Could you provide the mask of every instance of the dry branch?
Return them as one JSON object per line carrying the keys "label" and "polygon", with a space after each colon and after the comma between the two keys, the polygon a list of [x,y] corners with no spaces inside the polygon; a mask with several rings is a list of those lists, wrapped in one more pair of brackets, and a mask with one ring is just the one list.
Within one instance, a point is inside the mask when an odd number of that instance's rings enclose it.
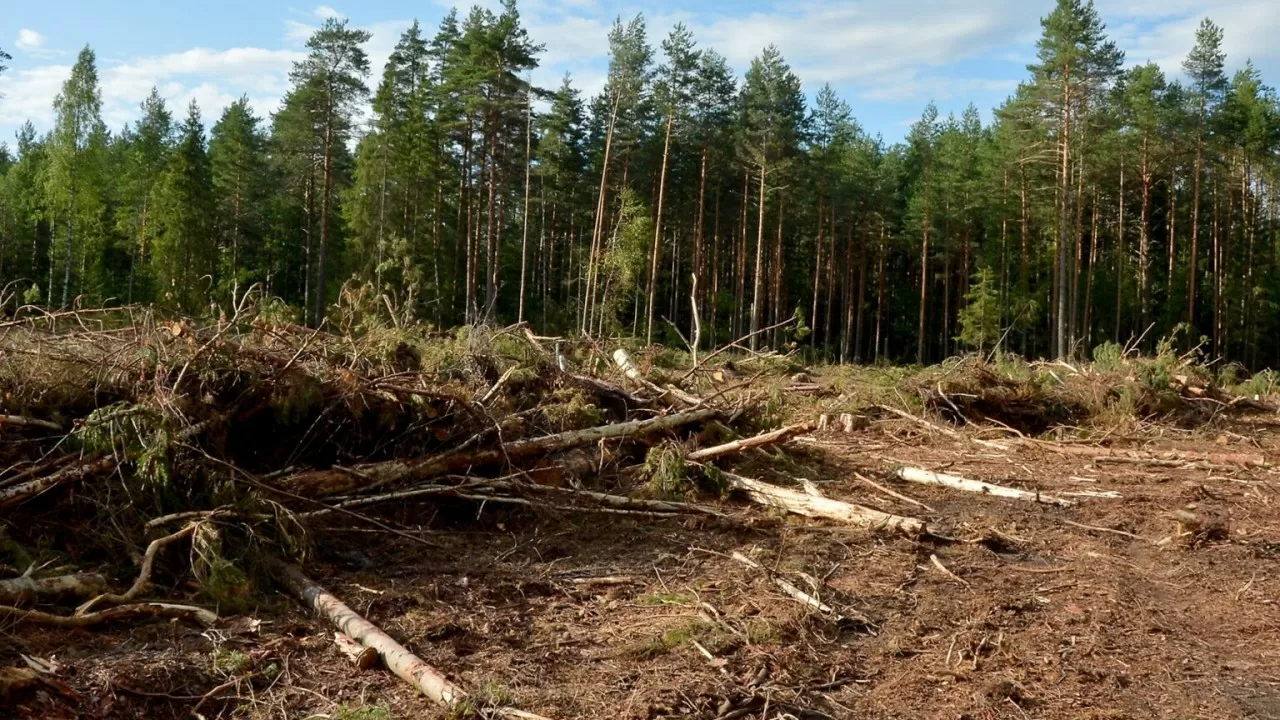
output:
{"label": "dry branch", "polygon": [[812,432],[815,428],[814,423],[800,423],[757,435],[753,437],[737,440],[692,452],[685,456],[687,460],[695,462],[702,462],[770,444],[782,443],[794,437]]}
{"label": "dry branch", "polygon": [[547,436],[508,442],[498,448],[453,454],[418,460],[391,461],[318,471],[303,472],[290,476],[283,483],[286,488],[301,495],[313,497],[322,497],[358,491],[369,491],[397,482],[427,479],[464,470],[593,444],[602,440],[639,436],[709,420],[718,415],[718,410],[702,409],[643,420],[631,421],[565,432]]}
{"label": "dry branch", "polygon": [[0,426],[6,425],[18,427],[36,427],[51,430],[57,432],[63,431],[63,428],[57,424],[43,419],[12,415],[0,415]]}
{"label": "dry branch", "polygon": [[117,467],[118,462],[114,455],[95,459],[87,463],[64,469],[46,476],[8,487],[0,491],[0,508],[7,507],[36,496],[56,486],[79,481],[89,476],[110,471]]}
{"label": "dry branch", "polygon": [[91,609],[100,604],[119,605],[131,602],[150,588],[150,579],[152,574],[155,557],[160,549],[169,544],[188,538],[197,528],[197,523],[192,523],[169,535],[152,541],[148,546],[144,554],[139,575],[129,590],[122,594],[101,594],[78,607],[75,614],[80,615],[88,613]]}
{"label": "dry branch", "polygon": [[731,487],[746,493],[751,500],[759,504],[783,509],[790,513],[807,517],[827,519],[861,527],[894,531],[913,536],[923,534],[926,529],[925,523],[919,519],[894,515],[859,505],[827,498],[813,484],[806,481],[803,492],[785,488],[729,473],[723,473],[724,477]]}
{"label": "dry branch", "polygon": [[852,473],[858,480],[887,495],[912,505],[917,506],[931,513],[936,513],[935,509],[923,503],[908,496],[904,495],[873,481],[857,472]]}
{"label": "dry branch", "polygon": [[983,493],[998,497],[1052,504],[1067,507],[1075,505],[1072,501],[1040,493],[1002,486],[952,475],[932,472],[918,468],[904,467],[898,469],[895,474],[899,479],[919,484],[934,485],[970,492]]}
{"label": "dry branch", "polygon": [[60,627],[88,627],[115,621],[125,621],[143,619],[173,619],[191,621],[204,626],[211,626],[217,622],[217,614],[199,607],[154,602],[115,606],[101,611],[80,615],[64,616],[33,610],[25,610],[17,607],[0,605],[0,618],[42,625]]}
{"label": "dry branch", "polygon": [[[840,615],[832,608],[811,595],[803,591],[787,580],[776,576],[772,578],[775,584],[787,595],[801,604],[842,620]],[[768,572],[763,566],[738,551],[734,551],[731,556],[736,561],[754,570]]]}
{"label": "dry branch", "polygon": [[921,426],[925,428],[959,441],[968,441],[994,450],[1007,451],[1009,446],[991,441],[970,437],[951,429],[942,426],[888,405],[876,405],[875,407]]}
{"label": "dry branch", "polygon": [[16,578],[0,580],[0,604],[9,605],[20,605],[39,600],[47,600],[70,597],[79,598],[88,597],[104,591],[108,587],[105,578],[98,573],[79,573],[45,578],[37,578],[26,575]]}

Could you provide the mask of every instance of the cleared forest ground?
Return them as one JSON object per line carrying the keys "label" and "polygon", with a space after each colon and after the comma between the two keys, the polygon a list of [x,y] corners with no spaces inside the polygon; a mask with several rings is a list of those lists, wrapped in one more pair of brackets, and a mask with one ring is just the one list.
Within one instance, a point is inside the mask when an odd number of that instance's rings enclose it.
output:
{"label": "cleared forest ground", "polygon": [[[782,365],[749,374],[721,399],[765,413],[760,428],[826,416],[825,429],[736,457],[724,467],[787,488],[807,478],[824,496],[926,521],[928,532],[916,535],[799,517],[687,479],[676,495],[722,513],[635,516],[573,511],[531,498],[532,506],[452,497],[371,505],[361,511],[385,528],[333,514],[308,528],[307,574],[473,695],[477,712],[514,707],[551,718],[1280,718],[1280,616],[1274,603],[1280,586],[1279,436],[1265,399],[1234,397],[1176,374],[1163,413],[1038,427],[1033,407],[1053,416],[1090,394],[1066,390],[1119,384],[1088,368],[1045,367],[1061,384],[1018,384],[994,367],[963,363],[914,375],[831,368],[796,376]],[[40,668],[35,686],[11,684],[0,711],[40,718],[326,717],[344,720],[461,716],[463,708],[439,709],[383,669],[359,670],[333,647],[333,628],[286,597],[262,588],[209,629],[175,621],[54,630],[4,621],[0,666]],[[1033,492],[1020,499],[900,481],[894,473],[907,466]],[[601,461],[579,479],[592,489],[647,497],[633,471]],[[5,511],[9,534],[29,542],[56,523],[28,516],[46,496]],[[173,569],[149,596],[200,605],[208,593]],[[96,530],[64,524],[66,531],[111,533],[112,513],[104,513]],[[170,568],[182,568],[186,549],[165,555]],[[683,440],[682,452],[708,445],[696,436]],[[999,408],[1017,407],[1017,426]],[[880,407],[896,396],[899,414]],[[941,406],[965,419],[950,423]],[[663,371],[643,362],[646,377]]]}

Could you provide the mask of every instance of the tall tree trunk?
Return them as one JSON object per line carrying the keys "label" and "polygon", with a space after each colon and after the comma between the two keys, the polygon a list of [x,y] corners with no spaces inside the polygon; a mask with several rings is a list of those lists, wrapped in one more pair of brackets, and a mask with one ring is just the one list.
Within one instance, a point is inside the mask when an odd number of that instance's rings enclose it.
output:
{"label": "tall tree trunk", "polygon": [[1071,224],[1071,183],[1070,160],[1071,104],[1070,66],[1063,81],[1063,97],[1059,131],[1060,158],[1059,179],[1059,208],[1057,248],[1057,311],[1055,331],[1056,347],[1055,352],[1058,359],[1065,359],[1071,354],[1069,325],[1070,313],[1070,273],[1072,244],[1070,240]]}
{"label": "tall tree trunk", "polygon": [[931,222],[929,208],[930,176],[928,163],[926,159],[924,178],[925,196],[921,228],[920,290],[919,295],[920,300],[917,333],[917,345],[916,362],[919,366],[924,364],[926,356],[927,303],[929,279],[928,265]]}
{"label": "tall tree trunk", "polygon": [[755,261],[752,300],[750,310],[750,331],[752,335],[749,342],[750,348],[754,352],[758,347],[758,337],[755,333],[760,329],[762,295],[764,275],[764,241],[765,235],[764,226],[766,199],[766,179],[767,171],[765,162],[762,158],[759,168],[759,197],[757,238],[755,254]]}
{"label": "tall tree trunk", "polygon": [[877,293],[874,340],[875,344],[873,355],[874,361],[878,363],[882,356],[882,325],[884,317],[885,283],[886,228],[884,217],[880,216],[880,238],[877,256]]}
{"label": "tall tree trunk", "polygon": [[527,108],[525,176],[524,201],[522,219],[522,232],[521,255],[518,307],[518,322],[523,322],[525,318],[525,307],[528,247],[529,208],[531,178],[531,148],[532,126],[532,85],[530,81],[528,89]]}
{"label": "tall tree trunk", "polygon": [[810,349],[816,349],[817,331],[816,333],[819,296],[821,286],[822,254],[824,239],[824,213],[823,209],[825,186],[825,181],[820,181],[819,185],[817,218],[818,224],[815,246],[815,260],[813,280],[812,307],[810,321],[814,326],[815,330],[810,333]]}
{"label": "tall tree trunk", "polygon": [[657,294],[657,283],[662,243],[661,239],[667,170],[674,116],[673,113],[667,117],[664,142],[662,163],[659,178],[658,198],[650,270],[648,282],[646,317],[646,344],[652,344],[652,339],[655,299]]}
{"label": "tall tree trunk", "polygon": [[324,150],[320,227],[320,240],[317,252],[317,285],[315,292],[314,327],[320,327],[325,319],[326,273],[327,250],[329,235],[329,222],[333,177],[332,159],[333,155],[333,126],[334,122],[332,104],[334,104],[330,96],[326,118]]}
{"label": "tall tree trunk", "polygon": [[582,311],[582,333],[589,335],[594,315],[595,287],[598,276],[598,266],[602,249],[607,191],[607,183],[613,139],[621,95],[617,95],[613,100],[608,127],[606,133],[604,152],[602,161],[601,178],[597,198],[591,244],[586,273],[584,301]]}

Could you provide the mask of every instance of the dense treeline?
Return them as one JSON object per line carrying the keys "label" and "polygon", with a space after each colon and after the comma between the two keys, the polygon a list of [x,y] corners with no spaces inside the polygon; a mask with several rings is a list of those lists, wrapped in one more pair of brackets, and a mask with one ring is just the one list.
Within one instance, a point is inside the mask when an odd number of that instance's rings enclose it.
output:
{"label": "dense treeline", "polygon": [[695,333],[694,298],[704,347],[801,315],[801,326],[764,333],[751,341],[770,347],[796,342],[829,359],[933,361],[965,347],[991,348],[998,340],[1026,355],[1080,355],[1104,341],[1152,343],[1173,333],[1215,355],[1256,367],[1280,360],[1279,242],[1280,104],[1251,64],[1227,77],[1220,29],[1205,19],[1183,64],[1185,81],[1170,79],[1153,63],[1128,68],[1090,1],[1061,0],[1046,18],[1030,76],[984,126],[976,108],[942,119],[931,104],[903,142],[890,145],[860,129],[848,104],[824,86],[809,106],[798,79],[775,48],[765,48],[740,79],[722,57],[678,25],[655,48],[642,17],[613,25],[607,84],[598,97],[583,99],[568,77],[554,90],[530,86],[541,48],[528,38],[513,0],[499,12],[450,13],[432,36],[414,23],[375,79],[362,48],[369,35],[332,19],[315,33],[278,112],[261,119],[244,99],[228,107],[208,131],[194,102],[179,119],[153,90],[135,123],[114,134],[102,122],[94,53],[84,49],[55,104],[56,124],[43,137],[26,124],[13,150],[0,150],[0,275],[22,300],[43,305],[145,301],[198,313],[225,306],[254,284],[289,304],[306,323],[319,324],[342,292],[374,309],[445,325],[526,319],[548,332],[622,333],[675,344]]}

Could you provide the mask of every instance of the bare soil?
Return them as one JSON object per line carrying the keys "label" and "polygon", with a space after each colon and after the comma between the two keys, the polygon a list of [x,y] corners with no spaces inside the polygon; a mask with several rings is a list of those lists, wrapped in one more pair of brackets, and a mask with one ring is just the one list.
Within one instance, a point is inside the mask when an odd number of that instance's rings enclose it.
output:
{"label": "bare soil", "polygon": [[[834,497],[926,519],[936,537],[918,540],[782,517],[731,499],[719,501],[735,522],[650,520],[545,513],[460,502],[383,508],[381,519],[421,531],[434,548],[378,532],[343,528],[321,534],[308,573],[451,678],[490,700],[554,718],[889,718],[1122,720],[1213,718],[1280,719],[1280,478],[1267,469],[1171,467],[1103,462],[1024,448],[1002,453],[896,421],[872,423],[853,433],[824,433],[789,445],[786,464]],[[0,703],[0,716],[43,718],[400,718],[447,717],[384,670],[358,672],[332,647],[330,628],[280,596],[212,631],[168,624],[65,631],[0,628],[0,665],[22,665],[19,653],[56,662],[58,685]],[[896,482],[889,474],[904,464],[1055,494],[1114,491],[1120,498],[1077,497],[1076,507],[1062,508]],[[1280,442],[1273,430],[1255,427],[1191,434],[1156,427],[1125,443],[1130,447],[1260,453],[1280,461]],[[773,578],[783,577],[837,610],[838,619],[798,603],[779,590]],[[1204,532],[1183,537],[1172,513],[1182,509],[1213,521]],[[855,478],[857,472],[931,507],[928,511],[883,494]],[[750,569],[729,557],[735,550],[755,558],[768,572]],[[385,704],[389,715],[352,713]]]}

